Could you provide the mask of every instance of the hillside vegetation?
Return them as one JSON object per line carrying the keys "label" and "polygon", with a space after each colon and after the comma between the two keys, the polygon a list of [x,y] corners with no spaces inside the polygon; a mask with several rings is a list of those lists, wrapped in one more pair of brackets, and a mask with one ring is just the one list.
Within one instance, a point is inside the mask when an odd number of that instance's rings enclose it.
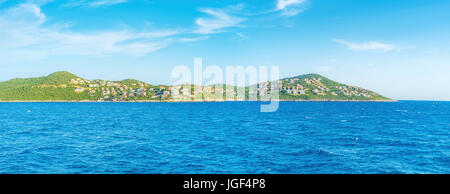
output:
{"label": "hillside vegetation", "polygon": [[[65,71],[61,71],[46,76],[26,79],[18,78],[3,82],[0,82],[0,101],[53,101],[58,100],[79,101],[83,100],[96,101],[128,101],[147,100],[156,101],[179,100],[191,100],[195,98],[205,100],[216,100],[225,96],[234,96],[231,100],[237,99],[238,89],[243,87],[211,86],[200,86],[201,90],[196,92],[193,85],[189,87],[177,86],[153,85],[134,79],[128,79],[120,81],[90,80],[84,79]],[[307,74],[289,78],[285,78],[274,82],[263,82],[253,86],[244,88],[246,100],[251,96],[257,96],[258,101],[270,92],[274,85],[279,86],[279,100],[391,100],[372,91],[353,86],[344,85],[317,74]]]}

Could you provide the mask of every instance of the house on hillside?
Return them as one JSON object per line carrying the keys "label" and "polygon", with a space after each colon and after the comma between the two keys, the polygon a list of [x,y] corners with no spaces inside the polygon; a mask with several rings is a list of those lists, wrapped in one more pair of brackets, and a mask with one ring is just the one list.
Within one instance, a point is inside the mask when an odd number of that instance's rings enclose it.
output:
{"label": "house on hillside", "polygon": [[84,91],[84,88],[78,87],[76,89],[75,87],[75,92],[79,93]]}

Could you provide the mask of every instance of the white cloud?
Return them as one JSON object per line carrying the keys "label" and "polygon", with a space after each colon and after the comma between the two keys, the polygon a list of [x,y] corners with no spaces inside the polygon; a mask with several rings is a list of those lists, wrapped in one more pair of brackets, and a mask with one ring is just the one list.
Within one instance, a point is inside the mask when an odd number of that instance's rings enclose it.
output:
{"label": "white cloud", "polygon": [[277,0],[276,10],[279,11],[281,11],[282,14],[286,16],[292,16],[296,15],[301,12],[302,12],[303,9],[299,6],[306,2],[306,0]]}
{"label": "white cloud", "polygon": [[307,0],[278,0],[277,3],[277,9],[280,10],[285,9],[285,8],[293,5],[297,5],[305,2]]}
{"label": "white cloud", "polygon": [[240,25],[244,20],[245,22],[245,18],[236,17],[231,15],[224,9],[201,9],[200,11],[209,15],[211,17],[207,18],[197,18],[195,21],[196,26],[197,24],[197,28],[194,32],[194,33],[203,34],[209,34],[222,32],[224,28],[234,27]]}
{"label": "white cloud", "polygon": [[233,35],[231,39],[232,40],[237,42],[241,42],[249,38],[248,36],[243,33],[239,32],[236,32],[234,37]]}
{"label": "white cloud", "polygon": [[42,11],[40,7],[34,4],[26,3],[4,10],[0,11],[0,38],[0,54],[0,58],[40,58],[52,55],[73,55],[102,56],[115,54],[134,55],[138,56],[146,54],[171,45],[178,42],[189,42],[198,41],[206,39],[205,37],[181,38],[182,34],[180,30],[161,30],[149,32],[136,32],[128,30],[114,31],[102,31],[85,33],[73,32],[69,29],[47,24],[46,16]]}
{"label": "white cloud", "polygon": [[397,48],[395,45],[389,44],[373,41],[366,42],[360,43],[351,42],[344,40],[338,39],[334,39],[333,41],[340,44],[345,46],[349,49],[355,51],[363,51],[376,50],[389,51],[396,50]]}
{"label": "white cloud", "polygon": [[241,39],[248,39],[248,36],[244,35],[243,33],[237,32],[236,35]]}
{"label": "white cloud", "polygon": [[44,5],[48,3],[50,3],[56,0],[22,0],[29,4],[34,4],[40,6]]}
{"label": "white cloud", "polygon": [[101,6],[105,6],[117,4],[124,3],[128,1],[129,0],[97,0],[99,1],[94,1],[89,4],[91,6],[96,7]]}
{"label": "white cloud", "polygon": [[76,7],[80,6],[96,8],[99,7],[104,7],[119,4],[128,2],[128,0],[89,0],[73,0],[65,4],[65,6],[70,7]]}
{"label": "white cloud", "polygon": [[209,36],[199,36],[201,37],[186,38],[182,38],[176,39],[180,42],[194,42],[198,41],[205,40],[209,39]]}
{"label": "white cloud", "polygon": [[[41,12],[41,11],[40,7],[39,7],[34,4],[30,4],[26,3],[24,4],[20,4],[15,7],[11,8],[0,14],[0,22],[5,23],[9,22],[15,26],[18,26],[26,24],[31,24],[33,25],[29,27],[35,27],[35,25],[40,25],[45,22],[46,18],[45,14]],[[15,21],[8,21],[8,19],[13,19],[14,17]]]}

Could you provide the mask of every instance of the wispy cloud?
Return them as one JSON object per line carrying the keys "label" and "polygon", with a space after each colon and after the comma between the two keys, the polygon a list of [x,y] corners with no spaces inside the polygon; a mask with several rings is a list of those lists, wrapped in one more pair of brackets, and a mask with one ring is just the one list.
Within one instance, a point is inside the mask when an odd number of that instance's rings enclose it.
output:
{"label": "wispy cloud", "polygon": [[70,7],[76,7],[81,6],[94,8],[103,7],[119,4],[125,3],[129,1],[130,0],[72,0],[70,1],[63,6]]}
{"label": "wispy cloud", "polygon": [[207,18],[197,18],[195,21],[196,26],[197,24],[197,28],[194,32],[194,33],[203,34],[211,34],[216,33],[223,32],[225,28],[235,27],[239,25],[247,19],[235,16],[234,16],[227,12],[229,12],[237,9],[241,9],[243,7],[237,6],[238,7],[233,7],[226,9],[213,9],[211,8],[198,10],[209,15],[209,17]]}
{"label": "wispy cloud", "polygon": [[364,42],[360,43],[352,42],[344,40],[338,39],[333,39],[333,42],[335,42],[345,46],[349,49],[355,51],[362,51],[377,50],[386,51],[384,52],[395,50],[398,48],[395,45],[391,44],[384,43],[373,41]]}
{"label": "wispy cloud", "polygon": [[205,40],[209,39],[209,36],[201,36],[199,37],[187,37],[176,39],[180,42],[194,42],[198,41]]}
{"label": "wispy cloud", "polygon": [[277,8],[278,10],[282,10],[288,7],[293,5],[297,5],[302,3],[306,1],[307,0],[278,0],[277,3]]}
{"label": "wispy cloud", "polygon": [[308,0],[277,0],[276,9],[276,11],[281,11],[282,14],[286,16],[293,16],[298,14],[303,11],[303,8],[300,6],[303,4]]}
{"label": "wispy cloud", "polygon": [[0,12],[0,37],[8,37],[0,39],[0,55],[5,56],[9,56],[13,55],[17,58],[21,58],[21,56],[42,58],[51,55],[76,55],[101,56],[114,54],[129,55],[143,55],[171,45],[178,42],[191,42],[203,40],[208,37],[199,37],[183,38],[182,32],[178,30],[167,30],[145,31],[137,32],[128,30],[112,31],[84,32],[85,33],[73,32],[68,29],[52,25],[46,25],[46,16],[38,5],[28,3],[24,3]]}
{"label": "wispy cloud", "polygon": [[237,32],[236,35],[241,39],[248,39],[248,36],[247,36],[240,32]]}
{"label": "wispy cloud", "polygon": [[236,32],[234,36],[231,37],[231,40],[238,42],[242,42],[250,37],[248,37],[248,36],[241,32]]}

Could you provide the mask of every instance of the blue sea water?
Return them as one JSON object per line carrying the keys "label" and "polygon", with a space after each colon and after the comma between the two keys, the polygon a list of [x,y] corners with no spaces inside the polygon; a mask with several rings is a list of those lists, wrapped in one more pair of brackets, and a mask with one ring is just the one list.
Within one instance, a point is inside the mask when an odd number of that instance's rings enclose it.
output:
{"label": "blue sea water", "polygon": [[367,102],[281,102],[278,112],[264,114],[259,111],[261,102],[173,103],[0,103],[0,173],[450,173],[450,102],[435,102],[402,101],[393,103]]}

